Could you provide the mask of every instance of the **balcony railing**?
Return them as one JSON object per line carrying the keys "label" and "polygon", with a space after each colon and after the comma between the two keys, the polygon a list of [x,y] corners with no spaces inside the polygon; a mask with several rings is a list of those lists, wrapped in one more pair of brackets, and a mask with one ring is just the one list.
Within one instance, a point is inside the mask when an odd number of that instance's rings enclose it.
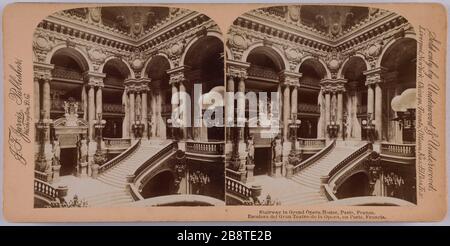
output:
{"label": "balcony railing", "polygon": [[103,106],[103,112],[110,113],[124,113],[124,108],[122,104],[113,104],[103,103],[102,108]]}
{"label": "balcony railing", "polygon": [[279,79],[278,74],[274,71],[264,67],[253,65],[248,69],[248,75],[251,76],[260,78],[264,78],[268,79],[277,80]]}
{"label": "balcony railing", "polygon": [[68,68],[55,67],[52,71],[52,76],[53,78],[66,79],[70,80],[83,81],[83,76],[81,72],[79,71],[67,69]]}
{"label": "balcony railing", "polygon": [[380,149],[380,153],[383,155],[388,155],[402,157],[415,157],[416,155],[415,144],[405,144],[385,143],[381,143]]}
{"label": "balcony railing", "polygon": [[315,113],[319,114],[320,113],[320,109],[319,105],[312,104],[300,103],[298,105],[298,111],[301,112]]}
{"label": "balcony railing", "polygon": [[127,138],[103,138],[105,145],[106,148],[119,148],[117,149],[125,148],[129,148],[131,145],[131,139]]}
{"label": "balcony railing", "polygon": [[41,172],[37,170],[34,171],[35,175],[35,179],[36,179],[46,182],[48,179],[48,174],[44,172]]}
{"label": "balcony railing", "polygon": [[191,141],[193,142],[186,142],[186,152],[191,153],[206,155],[223,155],[224,153],[224,142],[202,142],[194,141],[196,142]]}
{"label": "balcony railing", "polygon": [[314,139],[302,138],[298,138],[298,140],[300,148],[324,148],[326,145],[326,139]]}

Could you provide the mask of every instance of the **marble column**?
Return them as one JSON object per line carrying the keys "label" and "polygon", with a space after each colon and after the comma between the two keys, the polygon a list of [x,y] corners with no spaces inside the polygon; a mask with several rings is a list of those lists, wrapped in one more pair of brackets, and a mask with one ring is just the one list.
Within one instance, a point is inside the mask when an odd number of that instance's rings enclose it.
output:
{"label": "marble column", "polygon": [[[325,130],[330,123],[330,92],[328,91],[324,91],[325,95]],[[326,132],[326,130],[324,131]],[[326,135],[328,134],[324,134]]]}
{"label": "marble column", "polygon": [[339,128],[338,137],[342,137],[343,133],[343,91],[338,91],[337,94],[337,123],[339,126]]}
{"label": "marble column", "polygon": [[97,86],[96,99],[96,115],[97,115],[102,113],[102,88],[100,85],[98,88]]}
{"label": "marble column", "polygon": [[132,128],[133,125],[135,120],[135,93],[134,91],[130,91],[129,96],[129,105],[130,105],[129,109],[130,115],[129,113],[130,121],[130,136],[133,140],[135,137]]}
{"label": "marble column", "polygon": [[239,81],[238,88],[238,92],[240,92],[240,93],[237,99],[237,119],[238,123],[241,128],[239,136],[240,141],[244,141],[244,136],[245,116],[245,107],[246,109],[245,102],[245,77],[241,76]]}
{"label": "marble column", "polygon": [[234,105],[234,94],[235,88],[234,81],[234,77],[230,75],[229,77],[228,75],[227,88],[227,92],[226,103],[226,108],[225,106],[226,112],[226,123],[225,127],[226,131],[226,141],[231,143],[232,139],[231,132],[232,126],[234,123],[234,110],[235,112]]}
{"label": "marble column", "polygon": [[86,86],[87,85],[83,84],[81,94],[82,101],[83,113],[83,119],[87,121],[88,119],[88,98],[86,90]]}
{"label": "marble column", "polygon": [[147,101],[147,91],[146,89],[142,91],[141,98],[142,105],[141,107],[142,113],[141,111],[142,117],[141,115],[142,122],[144,125],[143,137],[147,138],[148,134],[148,122]]}
{"label": "marble column", "polygon": [[50,119],[51,102],[50,89],[50,79],[45,79],[43,85],[43,104],[43,108],[45,111],[44,115],[44,119]]}
{"label": "marble column", "polygon": [[283,138],[285,142],[288,142],[289,140],[288,138],[289,126],[290,112],[291,114],[290,107],[290,89],[289,85],[285,85],[283,93]]}
{"label": "marble column", "polygon": [[182,129],[182,139],[185,139],[185,141],[188,137],[188,127],[190,123],[189,121],[189,117],[190,111],[188,111],[188,103],[190,103],[187,99],[187,93],[185,83],[185,81],[181,81],[179,84],[180,100],[180,108],[182,104],[183,106],[183,108],[181,108]]}
{"label": "marble column", "polygon": [[371,114],[373,120],[374,114],[373,116],[374,108],[374,91],[372,85],[369,84],[368,87],[367,98],[367,113],[368,115]]}
{"label": "marble column", "polygon": [[[293,86],[292,90],[291,103],[291,115],[294,116],[294,115],[298,118],[297,112],[298,102],[298,93],[297,86]],[[295,142],[297,142],[297,136],[295,136]],[[292,119],[295,120],[297,119]],[[297,133],[299,132],[298,130]]]}
{"label": "marble column", "polygon": [[91,141],[95,141],[94,125],[95,115],[95,87],[92,85],[90,85],[88,93],[88,112],[89,132],[89,140]]}
{"label": "marble column", "polygon": [[129,115],[129,100],[127,91],[125,89],[122,100],[124,101],[121,103],[125,104],[124,115],[122,126],[122,138],[129,138],[130,136],[129,128],[130,130],[129,123],[130,122]]}
{"label": "marble column", "polygon": [[34,111],[34,117],[36,121],[40,119],[40,84],[39,79],[38,77],[34,77],[34,106],[35,104]]}
{"label": "marble column", "polygon": [[382,127],[383,123],[382,116],[382,90],[380,84],[381,83],[376,83],[375,86],[375,118],[376,126],[375,124],[376,135],[378,140],[382,140]]}

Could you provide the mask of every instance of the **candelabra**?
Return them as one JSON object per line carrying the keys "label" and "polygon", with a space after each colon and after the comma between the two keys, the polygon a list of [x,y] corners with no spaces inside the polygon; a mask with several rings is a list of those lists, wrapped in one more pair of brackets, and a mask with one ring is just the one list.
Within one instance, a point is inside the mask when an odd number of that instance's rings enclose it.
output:
{"label": "candelabra", "polygon": [[105,126],[106,122],[106,121],[102,119],[102,113],[98,113],[97,115],[97,119],[95,120],[94,121],[94,125],[96,132],[97,146],[96,151],[94,155],[94,163],[100,166],[106,161],[106,157],[102,150],[102,131]]}
{"label": "candelabra", "polygon": [[292,113],[291,118],[288,123],[289,127],[291,130],[291,135],[292,143],[290,152],[288,156],[288,163],[289,163],[287,171],[287,177],[291,177],[293,174],[293,167],[294,167],[300,162],[301,158],[301,156],[299,156],[298,151],[296,146],[297,138],[297,130],[300,126],[301,124],[301,120],[297,118],[297,113]]}
{"label": "candelabra", "polygon": [[329,121],[327,128],[328,132],[330,138],[336,138],[339,130],[339,126],[333,119],[330,123]]}
{"label": "candelabra", "polygon": [[145,126],[141,120],[140,121],[140,116],[137,116],[135,120],[132,125],[132,128],[135,138],[142,138],[143,136],[143,131]]}
{"label": "candelabra", "polygon": [[367,140],[371,143],[373,143],[375,138],[375,129],[376,121],[372,119],[372,115],[371,113],[367,113],[367,119],[363,119],[361,123],[362,123],[362,126],[364,130],[365,128],[367,135]]}
{"label": "candelabra", "polygon": [[41,116],[39,120],[36,124],[39,145],[38,156],[36,162],[36,168],[40,171],[44,171],[48,174],[47,180],[48,178],[47,182],[51,180],[51,169],[50,169],[45,156],[45,143],[47,136],[47,132],[46,134],[47,129],[49,129],[51,124],[51,120],[49,119],[44,119],[45,112],[43,109],[40,113]]}

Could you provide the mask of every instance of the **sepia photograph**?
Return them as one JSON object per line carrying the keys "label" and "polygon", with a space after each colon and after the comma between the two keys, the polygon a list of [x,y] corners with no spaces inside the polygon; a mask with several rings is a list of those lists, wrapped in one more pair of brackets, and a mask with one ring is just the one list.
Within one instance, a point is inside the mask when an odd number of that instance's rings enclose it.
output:
{"label": "sepia photograph", "polygon": [[[208,127],[204,124],[192,124],[191,109],[200,104],[200,110],[223,105],[211,105],[211,92],[223,93],[224,71],[222,35],[216,23],[204,14],[180,8],[131,6],[127,7],[95,7],[70,9],[54,13],[41,21],[35,31],[33,41],[34,93],[34,117],[36,124],[35,153],[34,206],[38,208],[45,207],[178,206],[211,206],[224,205],[224,127]],[[193,95],[195,86],[200,91],[196,99]]]}
{"label": "sepia photograph", "polygon": [[414,206],[416,202],[416,73],[417,39],[415,31],[409,22],[403,16],[382,9],[366,7],[319,5],[290,5],[261,8],[249,11],[235,19],[227,34],[226,51],[226,91],[238,95],[227,103],[228,123],[226,143],[226,205],[308,205],[317,204],[367,206]]}

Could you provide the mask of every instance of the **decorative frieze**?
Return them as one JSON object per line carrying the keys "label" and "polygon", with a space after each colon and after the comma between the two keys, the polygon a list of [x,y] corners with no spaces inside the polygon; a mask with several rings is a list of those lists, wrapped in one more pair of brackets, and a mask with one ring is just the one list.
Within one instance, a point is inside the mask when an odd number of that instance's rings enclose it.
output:
{"label": "decorative frieze", "polygon": [[382,67],[379,67],[374,69],[368,70],[362,73],[366,76],[366,80],[365,84],[366,86],[379,83],[383,83],[384,81],[384,77],[387,69]]}

